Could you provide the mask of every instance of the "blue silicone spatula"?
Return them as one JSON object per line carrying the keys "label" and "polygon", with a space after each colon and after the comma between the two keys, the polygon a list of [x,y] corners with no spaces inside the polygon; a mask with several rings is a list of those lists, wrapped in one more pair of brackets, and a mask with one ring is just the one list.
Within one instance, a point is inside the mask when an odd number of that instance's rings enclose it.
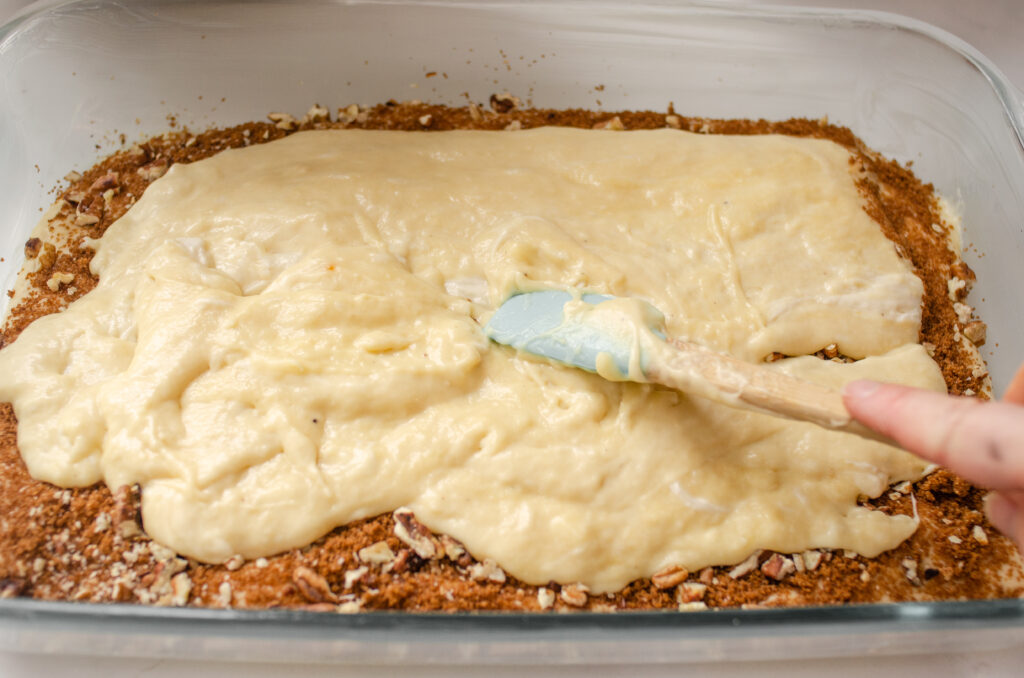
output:
{"label": "blue silicone spatula", "polygon": [[867,438],[892,444],[889,440],[854,421],[846,409],[838,391],[760,365],[749,363],[691,342],[666,337],[662,328],[663,315],[650,305],[638,300],[591,294],[574,295],[559,289],[516,294],[505,301],[486,324],[484,331],[494,341],[534,355],[599,374],[606,378],[659,384],[735,407],[813,423],[831,429],[854,433]]}

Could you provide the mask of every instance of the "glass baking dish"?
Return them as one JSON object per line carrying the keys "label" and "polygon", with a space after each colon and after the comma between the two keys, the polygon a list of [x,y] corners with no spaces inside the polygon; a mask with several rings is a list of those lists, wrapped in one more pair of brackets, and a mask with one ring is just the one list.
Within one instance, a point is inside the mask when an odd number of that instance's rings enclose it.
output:
{"label": "glass baking dish", "polygon": [[[850,127],[874,149],[913,166],[957,207],[963,218],[965,258],[980,277],[971,300],[989,324],[989,342],[983,349],[1000,393],[1024,353],[1024,308],[1020,304],[1019,262],[1024,260],[1024,99],[978,51],[945,32],[911,19],[869,12],[602,1],[291,2],[73,0],[37,3],[0,29],[0,280],[9,288],[21,264],[21,247],[65,172],[89,166],[124,143],[166,130],[172,119],[194,128],[237,123],[282,110],[300,115],[315,101],[331,108],[400,98],[458,105],[507,90],[540,107],[665,110],[671,101],[684,114],[714,117],[824,117]],[[613,663],[788,658],[908,653],[961,647],[982,650],[1019,646],[1024,638],[1024,600],[1004,600],[776,609],[573,615],[373,613],[334,615],[278,610],[260,611],[177,609],[0,599],[0,648],[36,652],[258,660],[403,664],[512,662]]]}

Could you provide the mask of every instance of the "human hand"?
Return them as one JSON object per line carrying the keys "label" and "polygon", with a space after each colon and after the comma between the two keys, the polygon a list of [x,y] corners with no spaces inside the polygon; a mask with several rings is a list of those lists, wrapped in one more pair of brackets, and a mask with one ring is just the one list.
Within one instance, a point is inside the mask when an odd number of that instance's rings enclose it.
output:
{"label": "human hand", "polygon": [[865,380],[852,382],[843,389],[844,402],[851,415],[865,425],[891,438],[907,450],[927,460],[948,468],[972,482],[994,490],[986,499],[985,509],[991,523],[1024,550],[1024,365],[1015,376],[1001,402],[946,395],[914,388]]}

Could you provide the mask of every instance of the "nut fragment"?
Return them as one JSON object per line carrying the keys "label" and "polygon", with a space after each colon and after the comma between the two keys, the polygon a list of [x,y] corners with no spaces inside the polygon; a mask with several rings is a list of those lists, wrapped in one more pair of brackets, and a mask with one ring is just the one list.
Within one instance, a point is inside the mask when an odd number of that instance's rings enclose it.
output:
{"label": "nut fragment", "polygon": [[761,571],[767,576],[777,581],[781,581],[787,576],[795,572],[796,567],[792,559],[777,553],[773,553],[772,556],[761,565]]}
{"label": "nut fragment", "polygon": [[322,122],[330,120],[330,110],[315,103],[308,111],[303,118],[303,122]]}
{"label": "nut fragment", "polygon": [[89,188],[89,192],[99,192],[101,193],[109,189],[117,188],[119,185],[119,174],[116,172],[108,172],[94,181]]}
{"label": "nut fragment", "polygon": [[420,557],[428,560],[437,557],[440,550],[438,543],[426,526],[416,520],[411,510],[403,507],[395,510],[393,514],[395,522],[394,529],[395,535],[412,549]]}
{"label": "nut fragment", "polygon": [[66,272],[55,272],[47,281],[46,285],[50,290],[55,292],[59,290],[62,285],[66,285],[74,280],[74,275]]}
{"label": "nut fragment", "polygon": [[242,567],[245,563],[245,559],[243,556],[236,554],[229,559],[224,563],[225,567],[228,571],[236,571]]}
{"label": "nut fragment", "polygon": [[39,238],[34,237],[27,240],[24,247],[24,251],[26,259],[33,259],[37,257],[41,250],[42,242]]}
{"label": "nut fragment", "polygon": [[922,583],[918,575],[918,564],[916,560],[910,558],[906,558],[901,561],[901,565],[904,569],[907,579],[916,586],[920,586]]}
{"label": "nut fragment", "polygon": [[666,126],[675,129],[681,129],[682,127],[681,120],[679,116],[672,114],[670,114],[665,117]]}
{"label": "nut fragment", "polygon": [[12,598],[23,594],[27,588],[28,582],[26,579],[17,577],[0,579],[0,598]]}
{"label": "nut fragment", "polygon": [[545,610],[552,608],[555,600],[555,593],[549,589],[544,587],[540,587],[537,592],[537,598],[540,609]]}
{"label": "nut fragment", "polygon": [[276,127],[285,131],[290,131],[296,129],[298,125],[298,121],[291,114],[280,112],[272,112],[267,116],[273,123],[274,121]]}
{"label": "nut fragment", "polygon": [[817,569],[823,559],[823,556],[821,552],[817,550],[806,550],[801,555],[806,569],[812,571]]}
{"label": "nut fragment", "polygon": [[361,549],[357,553],[359,559],[363,562],[373,564],[383,564],[393,561],[395,557],[394,553],[385,541],[382,540]]}
{"label": "nut fragment", "polygon": [[689,573],[686,569],[679,566],[669,566],[654,574],[651,579],[655,587],[661,589],[667,589],[676,586],[684,581],[688,578]]}
{"label": "nut fragment", "polygon": [[503,114],[508,112],[521,106],[521,100],[507,92],[500,94],[492,94],[490,98],[490,106],[496,113]]}
{"label": "nut fragment", "polygon": [[370,571],[366,566],[359,566],[361,567],[346,571],[344,577],[344,585],[345,589],[350,589],[357,583],[362,580],[365,575]]}
{"label": "nut fragment", "polygon": [[432,114],[426,114],[419,117],[418,120],[419,124],[424,127],[429,127],[432,123]]}
{"label": "nut fragment", "polygon": [[141,526],[139,520],[139,485],[121,485],[114,493],[115,504],[111,518],[111,522],[116,527],[118,536],[124,540],[141,534]]}
{"label": "nut fragment", "polygon": [[758,550],[751,554],[748,558],[731,569],[728,574],[730,578],[735,579],[741,578],[754,571],[758,566],[758,561],[761,554],[761,550]]}
{"label": "nut fragment", "polygon": [[985,530],[979,525],[975,525],[972,529],[972,536],[974,540],[983,545],[989,544],[989,539]]}
{"label": "nut fragment", "polygon": [[566,585],[561,588],[560,597],[565,603],[574,607],[582,607],[586,605],[589,599],[589,588],[582,584],[578,583],[576,584]]}
{"label": "nut fragment", "polygon": [[477,581],[487,580],[503,584],[506,580],[506,573],[498,566],[496,562],[490,559],[486,559],[482,562],[473,564],[468,570],[470,578]]}
{"label": "nut fragment", "polygon": [[472,102],[468,104],[469,113],[470,117],[474,122],[478,122],[482,121],[483,117],[482,113],[478,105]]}
{"label": "nut fragment", "polygon": [[707,590],[707,585],[695,582],[686,582],[679,586],[676,591],[676,602],[680,604],[696,602],[703,600]]}
{"label": "nut fragment", "polygon": [[169,161],[160,159],[139,167],[136,171],[139,176],[145,180],[150,182],[160,178],[169,170]]}
{"label": "nut fragment", "polygon": [[678,604],[678,611],[683,612],[697,611],[706,610],[707,606],[704,602],[700,601],[694,601],[696,602],[682,603]]}
{"label": "nut fragment", "polygon": [[221,607],[230,607],[232,602],[232,588],[230,582],[224,581],[219,585],[217,594],[213,601]]}
{"label": "nut fragment", "polygon": [[339,109],[338,114],[338,121],[346,125],[357,121],[360,116],[360,107],[356,104],[351,104],[343,109]]}
{"label": "nut fragment", "polygon": [[84,213],[77,214],[74,222],[76,226],[87,226],[95,224],[100,221],[100,217],[93,214]]}
{"label": "nut fragment", "polygon": [[307,567],[299,566],[292,572],[292,581],[304,597],[311,602],[315,603],[328,602],[337,602],[337,598],[331,590],[325,578]]}
{"label": "nut fragment", "polygon": [[974,320],[967,323],[964,327],[963,332],[964,336],[976,346],[983,346],[987,337],[987,328],[986,323],[980,320]]}
{"label": "nut fragment", "polygon": [[48,242],[43,242],[37,256],[38,264],[38,271],[44,271],[49,270],[54,264],[57,258],[55,245]]}
{"label": "nut fragment", "polygon": [[439,539],[440,544],[445,555],[454,562],[459,562],[463,557],[467,555],[467,551],[462,543],[448,535],[441,535]]}
{"label": "nut fragment", "polygon": [[504,127],[504,131],[518,131],[522,129],[522,123],[518,120],[514,120]]}
{"label": "nut fragment", "polygon": [[593,125],[593,129],[600,130],[622,131],[626,129],[619,116],[615,116],[610,119],[600,122]]}
{"label": "nut fragment", "polygon": [[173,576],[171,580],[172,594],[171,602],[175,606],[181,607],[186,605],[190,597],[193,586],[192,582],[189,576],[186,572],[182,572]]}

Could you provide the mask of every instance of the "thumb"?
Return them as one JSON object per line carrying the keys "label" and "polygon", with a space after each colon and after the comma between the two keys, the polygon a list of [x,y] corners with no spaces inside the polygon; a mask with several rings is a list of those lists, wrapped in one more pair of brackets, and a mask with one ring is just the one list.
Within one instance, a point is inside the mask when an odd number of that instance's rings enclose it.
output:
{"label": "thumb", "polygon": [[867,426],[891,438],[909,451],[925,459],[946,467],[977,484],[997,489],[1024,489],[1024,408],[1015,405],[954,396],[897,385],[868,381],[854,381],[843,388],[844,403],[852,416]]}

